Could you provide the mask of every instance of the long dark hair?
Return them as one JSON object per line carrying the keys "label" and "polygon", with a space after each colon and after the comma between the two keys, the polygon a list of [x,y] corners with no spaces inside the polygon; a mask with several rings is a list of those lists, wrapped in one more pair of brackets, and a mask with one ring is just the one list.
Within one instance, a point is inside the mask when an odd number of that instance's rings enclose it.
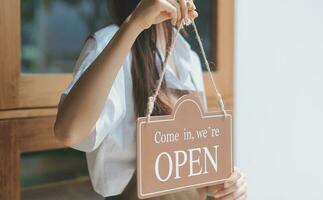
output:
{"label": "long dark hair", "polygon": [[[131,50],[132,56],[132,70],[133,90],[135,109],[138,117],[144,116],[146,113],[148,97],[152,95],[159,79],[159,76],[157,68],[157,59],[161,59],[159,51],[157,48],[157,28],[155,24],[141,33],[136,40]],[[136,7],[141,0],[107,0],[109,10],[113,17],[116,24],[120,26]],[[165,92],[166,85],[165,80],[162,85],[162,91],[158,97],[152,115],[159,115],[168,114],[171,112],[172,108],[171,104]],[[166,44],[165,53],[171,45],[173,38],[172,26],[170,22],[163,22],[163,27]]]}

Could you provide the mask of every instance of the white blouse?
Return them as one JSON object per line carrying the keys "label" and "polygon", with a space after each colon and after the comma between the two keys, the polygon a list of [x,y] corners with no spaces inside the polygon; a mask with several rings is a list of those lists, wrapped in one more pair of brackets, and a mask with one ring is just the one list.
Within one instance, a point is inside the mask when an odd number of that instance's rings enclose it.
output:
{"label": "white blouse", "polygon": [[[95,191],[105,197],[121,194],[124,189],[134,174],[136,166],[136,122],[134,110],[134,103],[132,86],[131,65],[131,53],[130,51],[114,82],[103,109],[90,135],[80,144],[72,148],[86,152],[87,163],[92,184]],[[172,88],[186,90],[198,90],[204,94],[204,84],[203,80],[200,60],[196,53],[191,50],[190,46],[180,34],[177,40],[174,51],[174,58],[179,76],[177,76],[170,66],[166,66],[167,70],[165,76],[167,87]],[[88,39],[85,44],[76,63],[74,77],[72,81],[68,86],[66,90],[62,93],[59,105],[63,102],[64,98],[69,92],[75,83],[95,59],[103,50],[118,30],[118,25],[109,25],[97,31],[93,34],[93,39]]]}

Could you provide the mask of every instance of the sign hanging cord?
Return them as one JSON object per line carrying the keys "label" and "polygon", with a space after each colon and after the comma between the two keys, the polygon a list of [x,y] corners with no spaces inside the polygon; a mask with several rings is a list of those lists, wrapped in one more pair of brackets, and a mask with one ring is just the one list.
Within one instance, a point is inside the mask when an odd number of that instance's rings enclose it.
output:
{"label": "sign hanging cord", "polygon": [[[147,109],[146,118],[147,116],[147,121],[149,121],[154,108],[155,103],[159,93],[166,71],[166,66],[173,51],[175,46],[176,41],[178,37],[183,26],[183,22],[182,22],[177,30],[172,43],[166,54],[164,61],[162,64],[162,72],[161,72],[157,87],[153,95],[148,98]],[[202,42],[201,38],[194,20],[193,19],[192,23],[194,31],[195,32],[197,41],[198,41],[199,47],[201,51],[204,63],[207,69],[214,89],[214,93],[218,101],[218,105],[226,118],[227,114],[222,96],[217,87],[212,73],[210,67]]]}
{"label": "sign hanging cord", "polygon": [[214,79],[213,74],[211,71],[209,63],[207,59],[207,58],[204,47],[203,48],[202,40],[200,36],[199,32],[195,23],[193,20],[192,25],[194,29],[195,35],[196,33],[196,38],[198,42],[202,55],[204,63],[208,71],[208,73],[210,77],[214,90],[215,95],[218,101],[218,105],[221,110],[226,118],[227,115],[227,111],[226,113],[224,102],[221,94],[218,89]]}

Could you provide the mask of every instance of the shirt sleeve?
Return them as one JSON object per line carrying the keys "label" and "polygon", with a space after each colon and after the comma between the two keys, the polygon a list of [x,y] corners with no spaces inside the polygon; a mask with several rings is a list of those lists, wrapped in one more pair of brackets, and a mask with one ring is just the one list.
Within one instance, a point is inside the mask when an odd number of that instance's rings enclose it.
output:
{"label": "shirt sleeve", "polygon": [[[98,119],[97,120],[88,137],[82,141],[79,145],[71,147],[80,151],[89,152],[93,151],[97,149],[110,132],[110,130],[121,122],[125,115],[125,95],[124,93],[125,89],[124,70],[122,65],[114,81],[111,89],[108,95],[104,106]],[[86,40],[84,46],[76,63],[72,82],[68,85],[67,89],[63,92],[60,99],[59,107],[75,84],[86,70],[90,67],[92,63],[102,51],[104,46],[108,44],[114,34],[110,34],[103,41],[98,37],[94,35]],[[106,44],[102,46],[102,42]]]}

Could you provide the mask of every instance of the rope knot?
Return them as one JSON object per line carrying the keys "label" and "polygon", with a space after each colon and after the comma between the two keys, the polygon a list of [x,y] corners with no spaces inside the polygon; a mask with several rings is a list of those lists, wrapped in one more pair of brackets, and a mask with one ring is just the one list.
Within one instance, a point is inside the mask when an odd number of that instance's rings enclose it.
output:
{"label": "rope knot", "polygon": [[[162,64],[162,71],[159,76],[160,78],[158,82],[157,87],[153,95],[148,98],[147,108],[147,112],[146,116],[147,118],[147,122],[149,122],[151,115],[153,111],[155,102],[161,87],[166,71],[166,66],[168,62],[170,55],[174,49],[176,41],[177,38],[180,33],[180,29],[182,29],[184,24],[183,21],[178,28],[176,32],[175,36],[170,47],[166,49],[166,54],[164,60]],[[229,116],[228,115],[225,109],[225,107],[222,96],[221,95],[217,88],[216,84],[211,71],[209,62],[208,62],[206,54],[203,46],[202,41],[195,23],[194,20],[190,22],[193,26],[199,46],[200,47],[204,63],[205,64],[211,79],[213,87],[214,87],[215,96],[217,97],[218,103],[219,106],[225,117]]]}
{"label": "rope knot", "polygon": [[147,114],[150,116],[152,113],[153,112],[155,99],[154,96],[150,96],[148,99],[147,110]]}

